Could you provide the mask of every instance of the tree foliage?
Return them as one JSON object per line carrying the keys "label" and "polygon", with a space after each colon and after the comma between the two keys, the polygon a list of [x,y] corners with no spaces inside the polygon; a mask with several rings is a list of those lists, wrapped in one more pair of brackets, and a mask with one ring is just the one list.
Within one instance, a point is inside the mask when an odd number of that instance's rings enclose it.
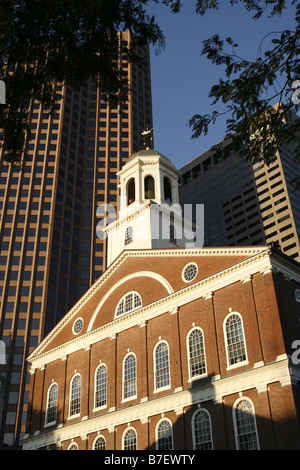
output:
{"label": "tree foliage", "polygon": [[[0,105],[0,127],[3,131],[0,143],[3,147],[4,159],[18,164],[26,154],[26,144],[30,141],[31,133],[29,122],[30,107],[33,100],[39,101],[50,113],[54,113],[61,98],[54,85],[56,82],[69,85],[75,89],[86,83],[89,78],[100,87],[103,94],[109,101],[123,103],[128,95],[128,79],[116,65],[120,53],[130,61],[139,61],[138,57],[135,53],[135,48],[149,43],[161,48],[164,44],[164,37],[154,17],[149,17],[146,12],[147,0],[0,0],[0,79],[6,84],[6,105]],[[118,33],[124,31],[130,31],[132,36],[132,48],[121,43]],[[160,0],[167,5],[168,0]]]}
{"label": "tree foliage", "polygon": [[[211,87],[210,94],[214,111],[203,115],[197,114],[190,119],[189,124],[193,132],[193,139],[208,133],[209,129],[221,116],[228,115],[226,132],[237,152],[243,157],[254,162],[262,159],[268,164],[274,159],[278,147],[282,146],[291,145],[294,150],[294,158],[298,167],[300,163],[300,124],[296,114],[299,109],[300,93],[297,89],[300,85],[300,8],[299,1],[273,0],[228,0],[231,5],[239,3],[252,13],[254,20],[258,20],[264,15],[272,16],[284,14],[286,8],[294,8],[296,28],[276,32],[269,31],[261,41],[257,57],[253,62],[238,55],[238,46],[231,37],[221,39],[217,33],[203,42],[203,48],[202,53],[214,64],[224,66],[224,77]],[[210,9],[217,9],[220,3],[215,0],[197,0],[196,11],[203,16]],[[263,45],[266,38],[271,39],[272,48],[263,52]],[[300,186],[299,177],[295,179],[296,186]]]}
{"label": "tree foliage", "polygon": [[[3,131],[0,138],[5,159],[18,164],[26,154],[26,147],[31,137],[29,118],[32,100],[38,100],[50,113],[54,113],[61,98],[53,84],[58,82],[78,88],[91,78],[99,87],[108,100],[122,104],[128,97],[127,77],[115,66],[120,52],[131,61],[139,61],[135,52],[135,45],[155,44],[158,50],[164,46],[164,36],[154,17],[146,14],[148,4],[152,2],[164,4],[175,13],[180,12],[181,0],[0,0],[0,79],[5,82],[7,90],[6,105],[0,105],[0,127]],[[295,162],[300,165],[299,120],[294,120],[294,113],[299,110],[300,92],[298,101],[291,99],[295,86],[300,86],[299,42],[300,34],[300,9],[299,0],[227,0],[229,7],[241,3],[257,22],[262,17],[284,15],[286,8],[295,8],[296,28],[277,32],[269,31],[262,40],[258,56],[254,62],[238,56],[238,46],[232,38],[221,39],[217,32],[203,43],[202,53],[214,64],[224,67],[224,77],[211,87],[210,96],[212,100],[213,112],[204,114],[196,114],[188,121],[194,138],[207,134],[211,126],[223,115],[228,115],[226,133],[242,156],[253,161],[263,158],[267,163],[273,160],[278,145],[295,145]],[[220,0],[195,0],[195,12],[203,16],[210,10],[218,10]],[[118,31],[130,30],[133,42],[131,49],[120,42]],[[262,52],[265,38],[272,39],[272,49]],[[279,106],[270,106],[276,97]]]}

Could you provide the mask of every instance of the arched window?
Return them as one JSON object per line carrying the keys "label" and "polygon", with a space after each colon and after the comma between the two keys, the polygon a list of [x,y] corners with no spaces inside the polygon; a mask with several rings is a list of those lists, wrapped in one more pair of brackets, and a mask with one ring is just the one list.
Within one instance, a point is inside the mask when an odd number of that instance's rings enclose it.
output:
{"label": "arched window", "polygon": [[173,448],[173,443],[172,428],[171,421],[165,419],[159,422],[156,428],[156,446],[157,450],[172,450]]}
{"label": "arched window", "polygon": [[123,450],[137,450],[137,436],[136,432],[133,428],[129,428],[131,429],[126,430],[123,435]]}
{"label": "arched window", "polygon": [[154,352],[155,374],[155,389],[158,389],[170,386],[170,381],[169,358],[169,348],[167,342],[160,342],[155,348]]}
{"label": "arched window", "polygon": [[236,314],[230,314],[225,321],[225,327],[224,331],[226,338],[227,350],[226,348],[228,366],[234,366],[239,365],[247,360],[246,351],[246,347],[244,337],[243,326],[242,319],[240,315],[235,313]]}
{"label": "arched window", "polygon": [[144,181],[144,185],[145,199],[154,199],[155,197],[155,182],[153,177],[151,176],[147,176]]}
{"label": "arched window", "polygon": [[233,408],[234,419],[236,439],[237,447],[240,450],[254,450],[259,449],[258,437],[257,432],[255,416],[254,409],[252,402],[248,399],[243,398],[238,400]]}
{"label": "arched window", "polygon": [[107,402],[107,369],[106,365],[102,364],[101,364],[97,367],[95,375],[95,408],[102,407],[106,406]]}
{"label": "arched window", "polygon": [[132,178],[128,181],[127,186],[127,204],[128,206],[134,202],[135,200],[135,180],[136,179]]}
{"label": "arched window", "polygon": [[71,379],[70,394],[69,414],[70,418],[71,416],[75,416],[80,414],[81,398],[81,377],[78,373]]}
{"label": "arched window", "polygon": [[57,413],[58,388],[57,383],[52,383],[54,384],[51,384],[48,390],[47,398],[47,402],[46,419],[45,424],[47,425],[56,423]]}
{"label": "arched window", "polygon": [[67,449],[68,450],[79,450],[79,447],[77,443],[73,442],[71,443],[70,443]]}
{"label": "arched window", "polygon": [[170,204],[172,203],[172,190],[171,183],[169,179],[170,178],[164,177],[163,183],[164,187],[164,198],[167,203]]}
{"label": "arched window", "polygon": [[131,226],[129,227],[127,227],[125,233],[124,245],[126,246],[133,242],[133,230]]}
{"label": "arched window", "polygon": [[204,337],[202,332],[200,328],[197,328],[192,330],[188,336],[187,343],[188,351],[189,369],[189,373],[190,379],[206,374],[206,362],[205,358]]}
{"label": "arched window", "polygon": [[136,358],[133,353],[129,353],[124,359],[123,364],[123,399],[127,399],[131,398],[136,397],[137,393],[137,377],[136,362]]}
{"label": "arched window", "polygon": [[211,422],[209,413],[206,410],[202,409],[196,411],[193,416],[192,421],[193,436],[194,450],[212,450],[213,448],[212,437]]}
{"label": "arched window", "polygon": [[102,436],[98,436],[95,440],[92,447],[94,451],[95,450],[106,450],[106,442],[104,437]]}
{"label": "arched window", "polygon": [[119,316],[128,313],[133,310],[142,306],[142,302],[141,297],[137,292],[130,292],[128,293],[122,297],[116,309],[116,316]]}

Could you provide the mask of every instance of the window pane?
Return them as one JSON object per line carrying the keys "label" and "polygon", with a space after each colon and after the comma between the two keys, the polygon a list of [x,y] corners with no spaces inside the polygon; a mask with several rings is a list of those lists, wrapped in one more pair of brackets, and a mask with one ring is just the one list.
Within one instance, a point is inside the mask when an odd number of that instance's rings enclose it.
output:
{"label": "window pane", "polygon": [[212,450],[212,441],[210,421],[207,411],[199,410],[194,417],[194,424],[195,450]]}
{"label": "window pane", "polygon": [[237,432],[238,442],[238,446],[240,450],[253,450],[258,449],[258,442],[256,432],[254,412],[253,408],[250,402],[246,400],[242,400],[237,406],[235,415],[236,419]]}
{"label": "window pane", "polygon": [[228,348],[228,352],[229,364],[232,365],[246,360],[246,355],[241,318],[237,315],[233,315],[227,320],[226,327],[227,340]]}
{"label": "window pane", "polygon": [[48,400],[47,413],[47,417],[46,422],[47,424],[56,422],[57,408],[57,406],[58,388],[56,384],[53,384],[50,389],[49,392]]}
{"label": "window pane", "polygon": [[127,431],[124,437],[124,447],[123,445],[124,450],[137,450],[137,445],[136,432],[132,429],[131,429]]}
{"label": "window pane", "polygon": [[170,422],[165,420],[161,422],[158,428],[157,436],[158,438],[157,446],[158,450],[172,450],[173,446],[172,439],[172,428]]}
{"label": "window pane", "polygon": [[190,333],[189,339],[189,346],[190,368],[190,372],[192,378],[198,375],[204,374],[206,371],[205,357],[204,346],[203,333],[199,330],[195,330]]}
{"label": "window pane", "polygon": [[135,356],[131,354],[125,359],[124,370],[124,398],[128,398],[136,395],[137,392],[136,387],[136,361]]}
{"label": "window pane", "polygon": [[81,377],[79,376],[75,376],[72,381],[71,391],[70,410],[70,416],[72,416],[80,413],[81,390]]}
{"label": "window pane", "polygon": [[169,371],[169,360],[168,345],[165,343],[161,343],[157,346],[155,355],[156,363],[156,388],[159,388],[167,386],[170,384]]}
{"label": "window pane", "polygon": [[105,365],[101,365],[97,370],[96,379],[96,390],[95,403],[95,407],[105,406],[106,404],[107,390],[107,370]]}

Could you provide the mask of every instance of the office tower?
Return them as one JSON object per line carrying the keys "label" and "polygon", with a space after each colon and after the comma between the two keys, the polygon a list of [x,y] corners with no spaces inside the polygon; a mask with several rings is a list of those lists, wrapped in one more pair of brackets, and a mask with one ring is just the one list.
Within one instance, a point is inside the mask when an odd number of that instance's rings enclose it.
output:
{"label": "office tower", "polygon": [[[27,408],[29,375],[25,359],[31,351],[76,302],[105,269],[106,241],[97,238],[95,229],[99,219],[96,215],[97,206],[108,203],[117,207],[119,200],[116,174],[134,151],[139,150],[142,146],[141,132],[152,124],[150,68],[148,47],[137,51],[144,59],[145,65],[132,65],[120,57],[120,67],[127,71],[132,90],[123,114],[106,103],[97,87],[90,81],[78,91],[57,85],[64,95],[58,113],[51,118],[38,103],[32,103],[30,122],[35,135],[29,149],[29,158],[22,171],[13,168],[1,159],[0,164],[0,201],[1,209],[0,232],[0,293],[1,297],[0,328],[0,338],[6,349],[5,364],[0,365],[1,381],[0,408],[2,412],[0,440],[1,445],[16,445],[25,428]],[[121,40],[129,42],[129,35],[124,33]]]}
{"label": "office tower", "polygon": [[181,175],[180,200],[182,204],[204,204],[204,246],[264,245],[276,242],[283,252],[299,262],[300,256],[299,234],[300,230],[300,195],[292,182],[293,178],[299,174],[293,158],[293,146],[279,148],[275,157],[271,164],[267,165],[262,161],[254,164],[238,157],[232,149],[230,141],[224,140],[185,165],[180,171]]}

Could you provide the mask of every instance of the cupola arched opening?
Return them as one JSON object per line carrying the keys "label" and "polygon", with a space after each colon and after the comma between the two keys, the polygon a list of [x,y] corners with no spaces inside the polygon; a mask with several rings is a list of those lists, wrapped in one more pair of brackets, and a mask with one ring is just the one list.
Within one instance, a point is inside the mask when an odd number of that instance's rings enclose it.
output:
{"label": "cupola arched opening", "polygon": [[128,181],[127,186],[127,204],[128,206],[134,202],[135,200],[135,180],[136,179],[132,178]]}
{"label": "cupola arched opening", "polygon": [[171,183],[169,179],[170,178],[164,177],[163,183],[164,187],[164,198],[167,203],[170,204],[172,203],[172,188]]}
{"label": "cupola arched opening", "polygon": [[155,182],[153,177],[149,175],[145,177],[144,184],[145,199],[154,199],[155,197]]}

